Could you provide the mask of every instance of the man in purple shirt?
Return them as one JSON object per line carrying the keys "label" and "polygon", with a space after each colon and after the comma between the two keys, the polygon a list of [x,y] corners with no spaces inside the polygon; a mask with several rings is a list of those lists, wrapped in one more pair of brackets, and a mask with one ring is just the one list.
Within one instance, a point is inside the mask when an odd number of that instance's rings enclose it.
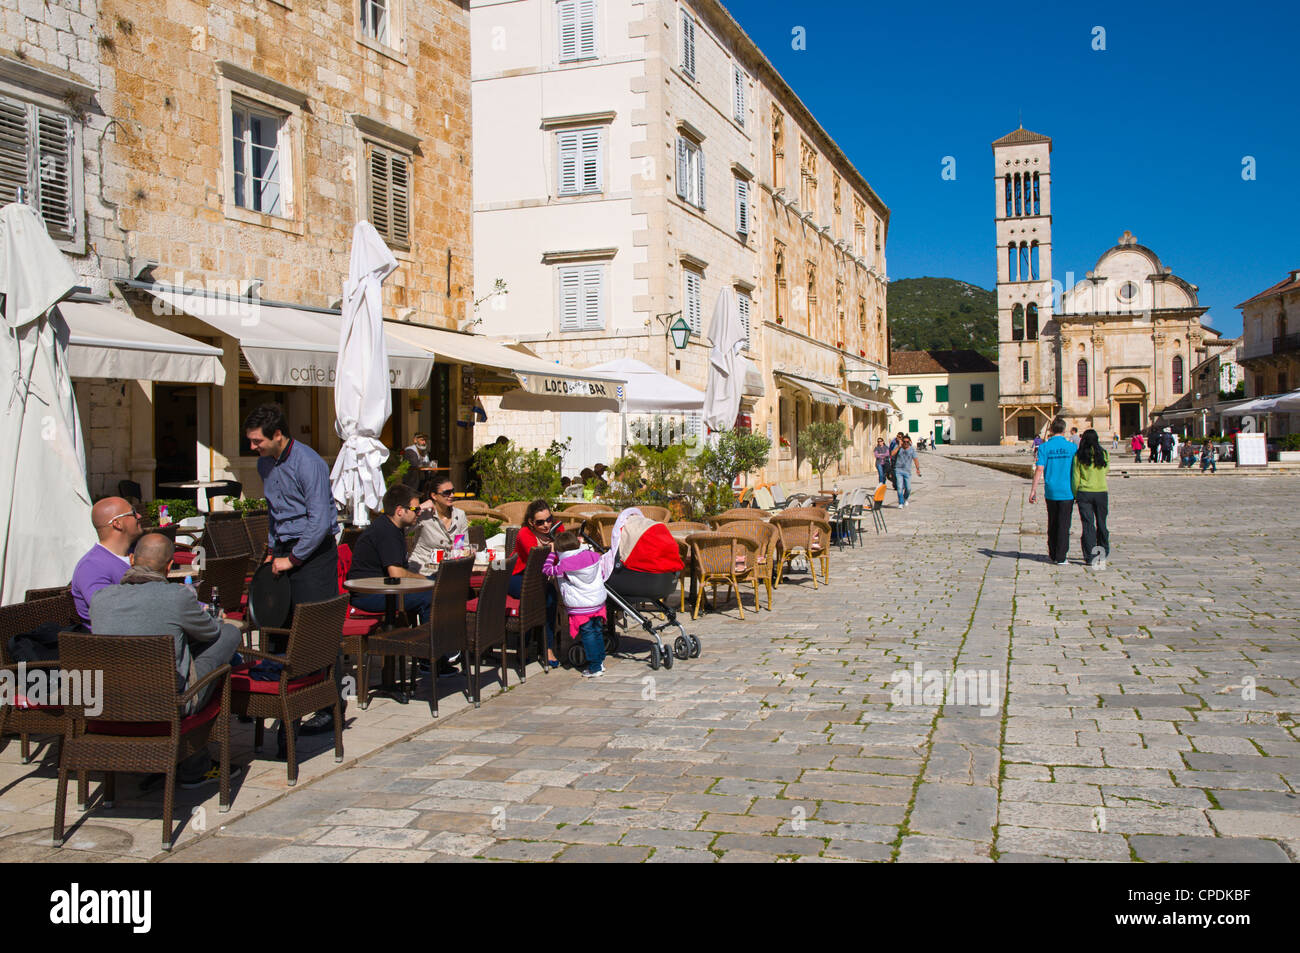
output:
{"label": "man in purple shirt", "polygon": [[109,497],[95,503],[91,511],[92,524],[98,535],[99,542],[80,559],[72,575],[71,590],[77,614],[83,624],[89,628],[90,617],[89,604],[96,592],[109,585],[117,585],[130,567],[128,552],[143,533],[140,515],[127,500],[116,497]]}

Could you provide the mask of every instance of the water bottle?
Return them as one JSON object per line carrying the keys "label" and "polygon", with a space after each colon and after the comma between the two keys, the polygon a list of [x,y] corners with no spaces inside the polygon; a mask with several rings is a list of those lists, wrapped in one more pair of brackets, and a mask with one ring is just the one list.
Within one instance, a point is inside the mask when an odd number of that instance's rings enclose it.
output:
{"label": "water bottle", "polygon": [[214,585],[211,592],[211,602],[208,608],[210,616],[215,620],[220,620],[221,606],[218,587]]}
{"label": "water bottle", "polygon": [[187,574],[184,578],[183,583],[184,587],[188,589],[197,599],[197,590],[193,583],[192,576]]}

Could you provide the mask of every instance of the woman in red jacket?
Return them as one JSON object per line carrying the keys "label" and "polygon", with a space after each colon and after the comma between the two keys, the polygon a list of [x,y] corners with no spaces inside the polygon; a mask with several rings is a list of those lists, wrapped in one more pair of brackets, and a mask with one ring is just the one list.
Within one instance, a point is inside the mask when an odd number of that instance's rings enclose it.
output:
{"label": "woman in red jacket", "polygon": [[[517,535],[513,555],[517,556],[513,574],[509,582],[508,593],[517,600],[522,592],[523,575],[529,551],[540,544],[549,548],[555,535],[564,531],[564,526],[553,519],[549,502],[538,499],[530,503],[525,513],[523,523]],[[558,667],[559,663],[554,654],[554,623],[556,596],[554,587],[546,585],[546,619],[545,628],[548,664],[553,668]]]}

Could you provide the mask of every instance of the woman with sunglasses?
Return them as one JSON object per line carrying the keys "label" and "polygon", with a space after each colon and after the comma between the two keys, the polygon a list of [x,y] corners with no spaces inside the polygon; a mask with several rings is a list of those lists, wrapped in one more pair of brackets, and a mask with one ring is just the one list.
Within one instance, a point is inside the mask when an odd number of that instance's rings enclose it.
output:
{"label": "woman with sunglasses", "polygon": [[[513,554],[517,557],[513,574],[509,582],[508,591],[512,597],[518,599],[522,591],[523,575],[529,551],[539,545],[549,547],[557,534],[564,531],[564,526],[553,518],[549,502],[538,499],[530,503],[525,512],[523,523],[517,535]],[[553,668],[560,664],[554,654],[554,623],[556,596],[554,586],[547,585],[546,590],[546,623],[545,627],[548,663]]]}
{"label": "woman with sunglasses", "polygon": [[417,540],[408,558],[408,568],[419,572],[423,566],[435,562],[435,550],[453,550],[456,535],[468,538],[468,520],[464,511],[453,506],[454,484],[450,478],[443,476],[426,482],[422,488],[424,498],[417,516]]}

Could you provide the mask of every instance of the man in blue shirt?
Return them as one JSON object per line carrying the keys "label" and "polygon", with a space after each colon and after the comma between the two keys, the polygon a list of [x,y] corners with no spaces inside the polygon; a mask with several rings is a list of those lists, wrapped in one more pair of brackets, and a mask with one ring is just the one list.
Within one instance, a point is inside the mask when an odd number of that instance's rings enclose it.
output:
{"label": "man in blue shirt", "polygon": [[[270,562],[275,575],[288,574],[293,605],[325,601],[338,596],[337,511],[331,487],[329,467],[315,451],[288,436],[289,426],[282,408],[276,404],[263,404],[249,414],[243,425],[247,439],[260,457],[257,464],[269,510],[268,548],[263,562]],[[308,722],[302,729],[309,734],[332,729],[332,717],[327,710]],[[270,652],[283,652],[283,645],[271,645]],[[341,680],[342,664],[334,669]]]}
{"label": "man in blue shirt", "polygon": [[1029,502],[1035,504],[1039,487],[1043,485],[1048,518],[1048,551],[1050,561],[1059,565],[1066,564],[1069,547],[1071,519],[1074,503],[1074,497],[1071,477],[1074,457],[1078,450],[1077,445],[1064,436],[1067,421],[1058,415],[1051,423],[1051,437],[1038,448],[1035,468]]}

